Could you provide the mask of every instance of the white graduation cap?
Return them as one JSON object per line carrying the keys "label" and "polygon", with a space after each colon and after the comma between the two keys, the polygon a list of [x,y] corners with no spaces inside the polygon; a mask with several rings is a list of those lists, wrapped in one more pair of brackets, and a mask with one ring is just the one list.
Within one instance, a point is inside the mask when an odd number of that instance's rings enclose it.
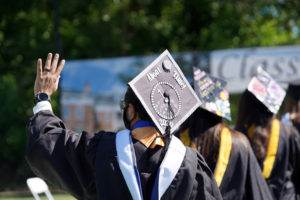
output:
{"label": "white graduation cap", "polygon": [[273,113],[276,114],[278,111],[286,94],[285,90],[265,71],[260,67],[258,67],[256,73],[250,82],[247,89],[260,101]]}
{"label": "white graduation cap", "polygon": [[179,127],[195,110],[201,104],[200,101],[192,88],[168,50],[166,50],[130,82],[129,85],[132,89],[153,121],[161,133],[165,135],[166,128],[169,127],[171,133]]}

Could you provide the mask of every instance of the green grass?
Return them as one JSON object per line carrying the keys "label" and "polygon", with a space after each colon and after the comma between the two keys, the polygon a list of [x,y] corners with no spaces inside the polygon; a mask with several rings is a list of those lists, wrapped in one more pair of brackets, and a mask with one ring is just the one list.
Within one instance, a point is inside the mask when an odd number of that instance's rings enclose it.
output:
{"label": "green grass", "polygon": [[[23,196],[17,196],[9,195],[7,196],[0,196],[0,200],[34,200],[33,196],[27,196],[29,195]],[[65,194],[53,194],[54,199],[57,200],[75,200],[75,198],[69,195]],[[41,195],[41,200],[47,200],[47,197],[45,195]]]}

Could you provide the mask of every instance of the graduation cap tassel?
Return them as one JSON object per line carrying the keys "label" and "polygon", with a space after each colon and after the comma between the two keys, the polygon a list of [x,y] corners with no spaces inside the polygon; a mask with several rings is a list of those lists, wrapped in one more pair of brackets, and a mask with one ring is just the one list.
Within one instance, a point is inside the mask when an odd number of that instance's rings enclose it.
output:
{"label": "graduation cap tassel", "polygon": [[171,120],[172,118],[175,114],[170,104],[171,100],[170,102],[170,96],[166,93],[164,93],[165,98],[167,98],[168,105],[168,109],[167,116],[168,116],[166,129],[165,131],[165,135],[170,137],[171,139]]}
{"label": "graduation cap tassel", "polygon": [[[169,145],[171,141],[171,135],[172,137],[171,130],[171,126],[170,124],[171,120],[171,115],[169,114],[174,113],[170,105],[170,100],[168,103],[168,110],[167,117],[168,117],[167,121],[167,125],[165,130],[165,134],[160,135],[162,136],[156,136],[158,137],[162,137],[164,140],[165,144],[163,148],[162,152],[159,159],[160,161],[160,163],[163,159],[168,149]],[[168,98],[170,97],[165,97]]]}

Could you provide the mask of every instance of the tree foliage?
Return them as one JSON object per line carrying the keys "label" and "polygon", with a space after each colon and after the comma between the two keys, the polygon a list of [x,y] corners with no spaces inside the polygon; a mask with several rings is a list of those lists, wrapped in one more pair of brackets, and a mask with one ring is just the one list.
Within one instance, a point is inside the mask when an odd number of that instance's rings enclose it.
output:
{"label": "tree foliage", "polygon": [[[66,0],[59,2],[60,25],[59,32],[61,36],[63,56],[67,59],[78,59],[138,55],[144,55],[161,52],[167,48],[172,52],[191,51],[204,51],[218,49],[257,46],[268,46],[292,44],[299,44],[300,10],[300,2],[295,0],[243,1],[193,0],[186,1],[182,0],[104,0],[100,1],[92,0]],[[35,62],[38,57],[45,59],[47,53],[56,51],[55,42],[53,1],[45,0],[37,1],[29,0],[16,2],[2,1],[0,8],[0,132],[0,178],[0,190],[14,187],[13,183],[19,181],[23,182],[30,172],[24,160],[24,152],[26,140],[25,127],[27,121],[32,114],[33,98],[33,85],[36,71]],[[58,111],[58,100],[57,95],[53,99],[54,108]]]}

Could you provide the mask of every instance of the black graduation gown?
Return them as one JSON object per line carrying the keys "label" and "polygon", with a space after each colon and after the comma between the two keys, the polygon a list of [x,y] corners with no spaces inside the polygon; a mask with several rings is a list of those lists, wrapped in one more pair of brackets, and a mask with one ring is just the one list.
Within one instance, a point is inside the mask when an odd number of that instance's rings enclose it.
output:
{"label": "black graduation gown", "polygon": [[[298,133],[294,126],[283,125],[281,122],[279,128],[279,132],[278,147],[277,145],[275,160],[270,171],[270,175],[265,178],[274,199],[283,200],[289,200],[300,199],[300,170],[300,138]],[[263,163],[259,163],[263,171]],[[246,134],[248,132],[245,130],[241,130]]]}
{"label": "black graduation gown", "polygon": [[289,199],[300,199],[299,195],[300,193],[300,171],[299,173],[300,167],[300,139],[299,135],[297,131],[294,127],[280,124],[280,132],[278,146],[275,160],[270,176],[266,180],[273,193],[274,199],[280,199],[284,200]]}
{"label": "black graduation gown", "polygon": [[[290,127],[290,131],[288,131],[289,137],[289,165],[288,169],[292,175],[291,176],[291,182],[293,183],[295,192],[296,193],[295,198],[298,200],[300,200],[300,135],[298,130],[294,127]],[[284,191],[287,191],[291,184],[285,184]]]}
{"label": "black graduation gown", "polygon": [[292,122],[294,123],[292,123],[294,127],[295,127],[298,132],[299,135],[300,133],[300,123]]}
{"label": "black graduation gown", "polygon": [[242,136],[232,135],[232,147],[231,151],[228,165],[221,184],[219,188],[224,199],[244,199],[263,200],[272,199],[272,197],[268,187],[261,173],[261,170],[258,164],[254,154],[246,138],[242,138]]}
{"label": "black graduation gown", "polygon": [[[225,168],[225,172],[220,182],[219,187],[223,199],[234,200],[248,199],[255,200],[264,200],[273,199],[270,192],[267,184],[262,175],[260,168],[253,152],[247,139],[243,134],[235,132],[234,133],[230,131],[231,137],[231,147],[229,159],[227,165],[223,166]],[[199,142],[200,137],[193,138],[197,147],[195,148],[200,149]],[[205,133],[207,134],[203,137],[211,137],[209,140],[215,139],[213,135]],[[216,165],[220,163],[216,163],[216,164],[212,170],[216,172]],[[220,146],[219,151],[215,151],[220,153]],[[215,173],[215,178],[218,179],[216,175]]]}
{"label": "black graduation gown", "polygon": [[[91,199],[133,199],[120,169],[117,155],[115,142],[116,134],[102,131],[96,134],[85,132],[78,134],[66,128],[64,123],[50,111],[40,111],[31,118],[27,126],[27,134],[28,138],[27,142],[26,157],[28,163],[35,174],[52,183],[58,186],[78,199],[90,200]],[[163,195],[161,199],[221,199],[220,193],[211,173],[203,158],[197,153],[189,148],[187,148],[181,165],[175,177]],[[143,168],[141,164],[137,163],[142,181],[149,179],[149,173],[144,173],[139,170],[149,171],[158,169]],[[161,153],[159,152],[152,152],[155,158]],[[143,182],[142,187],[147,187],[147,181]],[[135,152],[138,144],[134,142]],[[154,158],[152,162],[161,162]],[[137,155],[137,162],[142,158]],[[145,199],[149,198],[144,193]],[[148,188],[142,190],[147,192]]]}

